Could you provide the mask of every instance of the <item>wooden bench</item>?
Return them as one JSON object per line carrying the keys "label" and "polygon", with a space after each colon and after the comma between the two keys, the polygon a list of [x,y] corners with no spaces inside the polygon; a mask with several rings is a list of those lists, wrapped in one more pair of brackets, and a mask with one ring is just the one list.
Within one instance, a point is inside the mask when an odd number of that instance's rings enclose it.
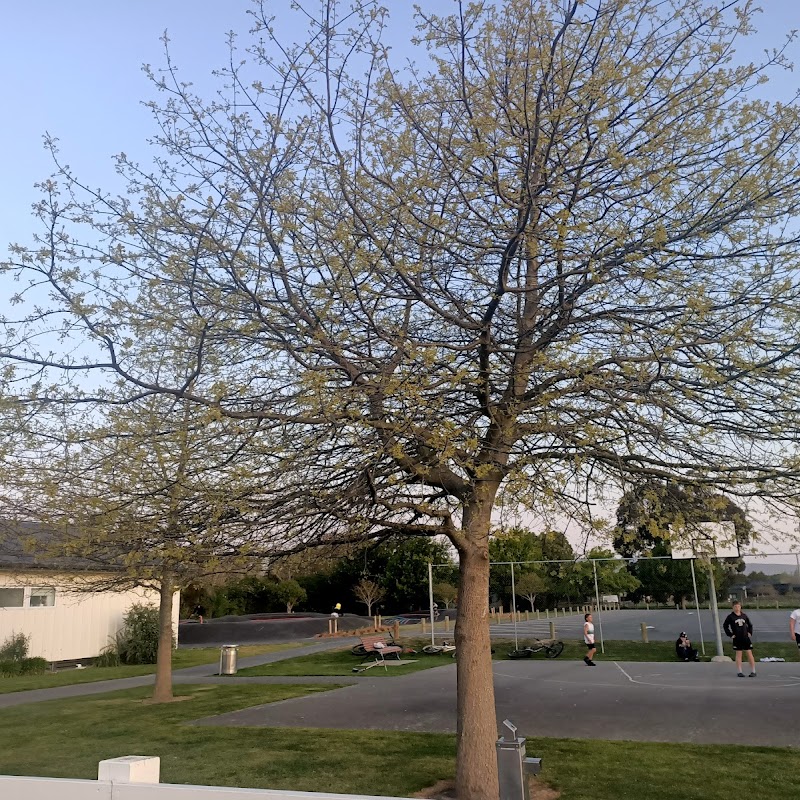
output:
{"label": "wooden bench", "polygon": [[382,661],[388,656],[392,656],[399,660],[402,652],[403,648],[395,643],[388,642],[385,636],[380,633],[375,635],[368,635],[360,637],[361,643],[365,652],[364,660],[372,658]]}

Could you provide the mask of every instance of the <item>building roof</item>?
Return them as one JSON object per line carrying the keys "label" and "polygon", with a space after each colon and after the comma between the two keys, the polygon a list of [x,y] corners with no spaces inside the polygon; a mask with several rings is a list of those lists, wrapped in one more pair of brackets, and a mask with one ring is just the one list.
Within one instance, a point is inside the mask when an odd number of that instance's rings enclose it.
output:
{"label": "building roof", "polygon": [[36,569],[66,571],[111,571],[108,565],[82,556],[70,556],[63,553],[68,544],[70,534],[39,523],[7,520],[0,519],[0,570]]}

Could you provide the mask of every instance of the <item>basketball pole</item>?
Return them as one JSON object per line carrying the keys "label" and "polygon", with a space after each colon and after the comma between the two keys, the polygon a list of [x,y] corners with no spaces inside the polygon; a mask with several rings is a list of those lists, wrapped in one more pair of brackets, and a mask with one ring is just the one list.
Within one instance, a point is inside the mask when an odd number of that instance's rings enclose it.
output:
{"label": "basketball pole", "polygon": [[604,653],[604,641],[602,625],[602,618],[600,608],[600,599],[597,574],[596,561],[592,560],[594,579],[596,600],[597,610],[598,624],[600,636],[601,653]]}
{"label": "basketball pole", "polygon": [[701,618],[701,612],[699,600],[694,565],[694,559],[690,559],[690,566],[695,598],[697,619],[699,628],[700,639],[700,643],[703,656],[706,656]]}
{"label": "basketball pole", "polygon": [[515,589],[515,579],[514,564],[512,561],[511,566],[511,577],[512,599],[512,611],[514,626],[514,634],[515,650],[518,650],[517,614],[515,600],[516,596]]}
{"label": "basketball pole", "polygon": [[713,561],[710,557],[707,562],[709,566],[709,582],[711,611],[714,623],[715,638],[717,653],[716,660],[725,661],[731,660],[724,655],[722,637],[716,593],[713,566]]}
{"label": "basketball pole", "polygon": [[431,645],[435,647],[435,630],[434,626],[435,622],[434,613],[434,606],[433,583],[432,577],[433,575],[433,566],[432,562],[429,562],[428,567],[429,589],[430,618],[431,626]]}

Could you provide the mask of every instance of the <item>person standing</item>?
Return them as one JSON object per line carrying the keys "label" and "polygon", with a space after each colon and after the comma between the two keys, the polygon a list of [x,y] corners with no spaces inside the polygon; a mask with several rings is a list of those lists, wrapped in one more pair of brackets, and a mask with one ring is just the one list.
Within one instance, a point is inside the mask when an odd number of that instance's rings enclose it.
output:
{"label": "person standing", "polygon": [[800,608],[793,611],[790,615],[790,633],[792,640],[796,643],[798,648],[800,649]]}
{"label": "person standing", "polygon": [[752,638],[753,626],[747,615],[742,612],[741,603],[737,601],[733,605],[733,609],[724,622],[724,629],[727,636],[731,637],[737,667],[738,677],[744,677],[742,670],[742,655],[746,651],[751,671],[749,677],[756,677],[755,661],[752,649]]}
{"label": "person standing", "polygon": [[587,653],[584,657],[583,661],[588,666],[596,666],[593,658],[596,652],[595,636],[594,631],[593,618],[591,613],[587,613],[584,618],[585,620],[583,630],[584,641],[587,647]]}

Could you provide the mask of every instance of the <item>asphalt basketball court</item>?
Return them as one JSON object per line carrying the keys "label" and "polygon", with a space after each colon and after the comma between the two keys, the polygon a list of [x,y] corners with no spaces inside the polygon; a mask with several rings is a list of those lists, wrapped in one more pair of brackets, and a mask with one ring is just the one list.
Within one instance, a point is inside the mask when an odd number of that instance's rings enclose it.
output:
{"label": "asphalt basketball court", "polygon": [[[603,661],[599,653],[596,667],[587,667],[580,661],[557,660],[493,661],[498,726],[507,717],[517,725],[521,735],[625,740],[787,746],[800,747],[800,663],[758,663],[758,678],[738,678],[733,663],[640,663]],[[375,678],[325,693],[254,707],[198,721],[202,725],[265,726],[432,732],[454,732],[456,727],[456,666],[452,664],[404,676]]]}

